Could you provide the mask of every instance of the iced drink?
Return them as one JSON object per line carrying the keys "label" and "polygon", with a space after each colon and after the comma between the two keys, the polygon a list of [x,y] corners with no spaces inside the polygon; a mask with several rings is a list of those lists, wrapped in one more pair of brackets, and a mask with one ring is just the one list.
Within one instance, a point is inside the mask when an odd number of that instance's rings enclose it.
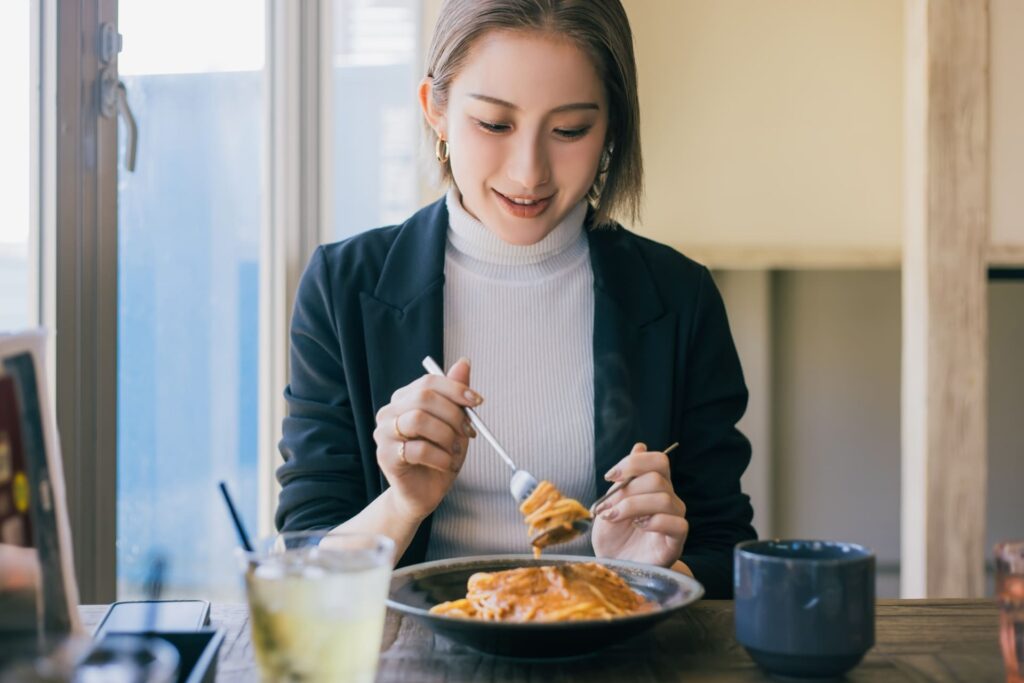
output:
{"label": "iced drink", "polygon": [[371,535],[330,538],[318,546],[284,533],[274,549],[250,556],[245,576],[251,616],[252,641],[263,681],[335,681],[343,683],[371,683],[376,675],[390,577],[392,544],[388,539]]}

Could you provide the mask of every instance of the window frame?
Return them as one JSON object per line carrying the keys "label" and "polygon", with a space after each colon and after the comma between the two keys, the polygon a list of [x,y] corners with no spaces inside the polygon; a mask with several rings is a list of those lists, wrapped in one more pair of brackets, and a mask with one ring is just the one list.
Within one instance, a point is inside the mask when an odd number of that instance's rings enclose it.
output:
{"label": "window frame", "polygon": [[268,190],[264,213],[264,229],[261,244],[260,290],[258,492],[257,502],[259,535],[274,533],[274,514],[280,489],[275,476],[281,425],[288,411],[283,395],[288,382],[291,310],[301,275],[320,238],[324,218],[323,183],[324,156],[322,78],[329,13],[329,0],[298,2],[291,0],[267,0],[267,61],[268,95],[266,107],[268,161],[266,168]]}
{"label": "window frame", "polygon": [[50,363],[66,482],[67,501],[75,554],[75,567],[82,602],[112,602],[116,593],[116,519],[117,169],[117,120],[101,116],[98,109],[99,27],[106,22],[116,25],[117,0],[42,1],[39,6],[40,52],[39,164],[40,318],[51,333]]}

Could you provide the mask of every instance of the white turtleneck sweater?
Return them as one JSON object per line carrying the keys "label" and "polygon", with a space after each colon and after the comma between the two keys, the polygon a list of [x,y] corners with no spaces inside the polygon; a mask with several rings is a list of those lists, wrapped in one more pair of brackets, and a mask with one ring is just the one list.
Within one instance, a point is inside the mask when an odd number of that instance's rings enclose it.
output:
{"label": "white turtleneck sweater", "polygon": [[[586,235],[582,232],[587,205],[581,201],[551,233],[533,246],[509,245],[464,210],[459,192],[453,187],[445,198],[450,219],[444,274],[444,357],[448,365],[463,356],[471,360],[471,386],[486,399],[477,411],[517,465],[540,479],[550,480],[565,494],[587,504],[595,498],[593,387],[593,278]],[[469,555],[530,552],[526,527],[509,490],[511,470],[482,437],[471,440],[464,467],[434,515],[427,560]],[[551,549],[551,553],[592,554],[589,536]]]}

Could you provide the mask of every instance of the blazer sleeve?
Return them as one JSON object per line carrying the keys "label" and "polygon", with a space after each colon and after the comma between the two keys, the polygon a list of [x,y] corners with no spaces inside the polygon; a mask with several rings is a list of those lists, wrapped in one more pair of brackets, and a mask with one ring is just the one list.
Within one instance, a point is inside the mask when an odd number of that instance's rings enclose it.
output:
{"label": "blazer sleeve", "polygon": [[354,417],[342,354],[336,314],[331,295],[331,281],[323,247],[318,247],[300,281],[290,329],[290,383],[284,391],[289,413],[284,420],[279,448],[285,462],[276,472],[281,489],[275,522],[280,531],[303,530],[333,527],[353,517],[368,503]]}
{"label": "blazer sleeve", "polygon": [[670,457],[674,487],[686,506],[690,529],[681,559],[704,586],[709,598],[732,598],[733,547],[739,542],[757,537],[752,523],[753,512],[748,496],[741,492],[740,478],[750,461],[751,449],[749,442],[735,426],[746,410],[748,393],[720,294],[706,268],[702,268],[693,321],[688,330],[682,373],[684,383],[679,414],[680,453]]}

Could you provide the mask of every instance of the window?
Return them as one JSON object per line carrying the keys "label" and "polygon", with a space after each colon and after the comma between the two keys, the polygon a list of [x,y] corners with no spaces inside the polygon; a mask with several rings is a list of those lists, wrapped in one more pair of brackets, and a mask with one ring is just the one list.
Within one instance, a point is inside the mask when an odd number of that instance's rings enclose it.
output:
{"label": "window", "polygon": [[119,29],[125,40],[118,67],[139,129],[137,167],[133,173],[119,167],[118,316],[118,429],[117,573],[119,599],[139,597],[150,557],[157,551],[169,559],[166,597],[240,598],[239,571],[232,552],[237,543],[215,484],[226,479],[247,522],[255,531],[256,499],[260,241],[264,217],[265,111],[265,0],[180,0],[174,3],[119,0]]}
{"label": "window", "polygon": [[[276,465],[287,360],[287,329],[295,286],[314,244],[406,218],[418,205],[417,161],[420,0],[181,0],[172,4],[137,0],[54,3],[46,25],[56,36],[43,47],[57,105],[43,121],[44,149],[57,151],[42,177],[56,197],[42,224],[57,232],[39,241],[31,231],[35,167],[25,163],[32,137],[31,32],[23,30],[39,0],[0,1],[0,54],[4,62],[5,91],[24,94],[0,110],[0,145],[19,154],[0,157],[0,181],[6,223],[0,224],[1,259],[0,328],[37,322],[38,241],[56,249],[44,272],[56,273],[54,325],[74,331],[57,350],[58,414],[69,457],[68,478],[82,484],[70,494],[82,596],[109,601],[115,559],[118,599],[139,598],[152,556],[158,553],[168,558],[164,597],[242,598],[234,532],[215,485],[226,480],[253,535],[269,531],[270,508],[277,503],[270,472]],[[55,46],[76,46],[76,37],[102,31],[115,18],[124,46],[115,63],[138,129],[136,167],[128,171],[126,125],[95,112],[96,70],[109,41],[77,41],[78,49],[49,50]],[[112,496],[88,494],[116,483],[116,521],[106,507]],[[55,122],[64,110],[77,126],[57,129]],[[105,337],[117,319],[116,351]]]}
{"label": "window", "polygon": [[414,212],[418,205],[417,144],[420,115],[415,93],[420,78],[419,63],[420,2],[416,0],[333,0],[332,15],[329,112],[326,122],[330,147],[327,199],[332,204],[326,240],[337,240],[370,228],[401,222]]}
{"label": "window", "polygon": [[35,229],[32,223],[32,170],[36,168],[31,156],[32,124],[32,78],[30,13],[32,9],[30,0],[8,0],[0,4],[0,92],[4,92],[4,103],[0,108],[0,167],[0,311],[0,332],[32,326],[37,320],[36,301],[38,288],[36,277],[34,239]]}

